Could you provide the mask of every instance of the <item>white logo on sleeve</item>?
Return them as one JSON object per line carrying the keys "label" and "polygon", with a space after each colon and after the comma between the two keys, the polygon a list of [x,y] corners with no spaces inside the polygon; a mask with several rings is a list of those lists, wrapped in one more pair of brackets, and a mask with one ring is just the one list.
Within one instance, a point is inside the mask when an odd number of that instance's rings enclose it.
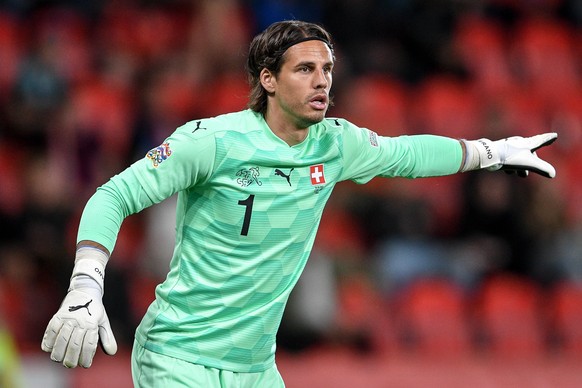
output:
{"label": "white logo on sleeve", "polygon": [[369,138],[370,144],[374,147],[378,147],[378,136],[376,132],[369,130]]}

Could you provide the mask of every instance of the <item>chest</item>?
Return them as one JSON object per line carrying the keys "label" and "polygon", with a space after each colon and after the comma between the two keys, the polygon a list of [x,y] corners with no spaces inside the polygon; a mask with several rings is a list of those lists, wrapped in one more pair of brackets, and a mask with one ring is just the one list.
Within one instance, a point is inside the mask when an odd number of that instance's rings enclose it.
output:
{"label": "chest", "polygon": [[299,150],[288,147],[258,147],[238,141],[236,147],[219,147],[217,161],[212,178],[204,187],[200,187],[196,196],[197,209],[209,209],[206,221],[221,234],[244,238],[248,242],[261,241],[268,239],[305,239],[317,225],[327,201],[341,174],[342,167],[340,154],[332,147],[321,148],[320,144],[304,147]]}

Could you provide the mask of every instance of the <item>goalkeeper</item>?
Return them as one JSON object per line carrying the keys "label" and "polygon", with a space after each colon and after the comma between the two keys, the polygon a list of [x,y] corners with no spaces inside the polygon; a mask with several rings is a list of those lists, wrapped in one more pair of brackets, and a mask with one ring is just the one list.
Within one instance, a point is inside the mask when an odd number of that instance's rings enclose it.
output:
{"label": "goalkeeper", "polygon": [[553,179],[556,170],[537,156],[535,150],[556,140],[555,132],[525,138],[517,137],[495,141],[485,139],[469,141],[430,135],[384,137],[342,119],[324,117],[329,106],[335,55],[329,34],[318,25],[297,21],[283,21],[270,26],[251,41],[247,65],[251,89],[249,110],[188,122],[135,163],[100,187],[86,204],[79,226],[77,251],[68,294],[47,327],[41,348],[66,367],[90,367],[99,341],[106,353],[112,355],[118,350],[103,303],[105,269],[124,218],[178,193],[175,248],[166,280],[156,288],[155,298],[137,329],[132,354],[132,374],[135,387],[281,387],[285,386],[275,364],[276,336],[286,302],[309,257],[324,207],[336,183],[347,179],[363,184],[375,177],[419,177],[440,176],[478,169],[513,170],[524,176],[530,171]]}

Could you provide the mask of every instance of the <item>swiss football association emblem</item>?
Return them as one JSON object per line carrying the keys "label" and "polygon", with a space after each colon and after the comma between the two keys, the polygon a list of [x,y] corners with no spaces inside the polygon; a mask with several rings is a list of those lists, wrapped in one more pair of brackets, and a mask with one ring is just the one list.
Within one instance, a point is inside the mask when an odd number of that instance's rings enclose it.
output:
{"label": "swiss football association emblem", "polygon": [[312,185],[318,185],[325,184],[324,168],[324,164],[320,164],[316,165],[310,166],[310,176]]}

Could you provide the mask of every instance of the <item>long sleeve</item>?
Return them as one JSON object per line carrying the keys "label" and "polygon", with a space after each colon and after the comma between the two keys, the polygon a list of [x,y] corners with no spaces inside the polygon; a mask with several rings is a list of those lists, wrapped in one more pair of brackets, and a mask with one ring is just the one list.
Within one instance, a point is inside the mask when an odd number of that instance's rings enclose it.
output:
{"label": "long sleeve", "polygon": [[136,213],[155,203],[148,197],[132,171],[128,169],[116,176],[99,188],[86,204],[80,222],[77,238],[77,242],[84,240],[96,241],[112,252],[123,220],[130,215]]}
{"label": "long sleeve", "polygon": [[392,137],[382,137],[370,130],[358,127],[344,120],[336,120],[341,127],[343,131],[342,149],[344,160],[344,170],[342,174],[342,179],[349,179],[359,183],[365,183],[375,177],[395,177],[416,178],[449,175],[459,172],[462,163],[463,151],[460,141],[447,137],[432,135],[419,135]]}

